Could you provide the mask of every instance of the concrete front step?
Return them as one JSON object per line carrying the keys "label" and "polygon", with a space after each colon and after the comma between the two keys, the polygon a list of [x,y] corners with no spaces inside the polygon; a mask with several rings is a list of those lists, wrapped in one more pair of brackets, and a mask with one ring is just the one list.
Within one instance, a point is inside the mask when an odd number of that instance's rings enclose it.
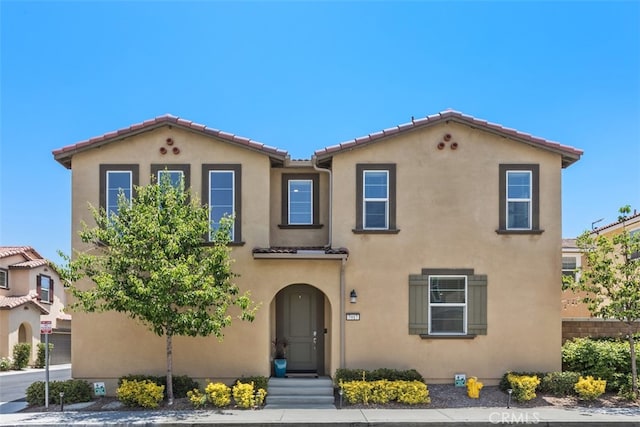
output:
{"label": "concrete front step", "polygon": [[310,409],[335,408],[334,403],[333,383],[330,378],[326,377],[320,378],[270,378],[268,385],[268,394],[266,400],[266,408],[270,409],[283,408],[301,408]]}

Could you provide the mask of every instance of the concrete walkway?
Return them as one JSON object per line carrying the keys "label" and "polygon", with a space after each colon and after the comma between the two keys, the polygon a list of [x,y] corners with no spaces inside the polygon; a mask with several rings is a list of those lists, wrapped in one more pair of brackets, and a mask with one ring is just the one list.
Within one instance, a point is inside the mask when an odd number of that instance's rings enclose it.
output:
{"label": "concrete walkway", "polygon": [[576,426],[588,423],[599,426],[640,426],[640,409],[584,409],[566,409],[550,407],[539,408],[472,408],[438,409],[282,409],[203,411],[133,411],[93,412],[75,411],[36,413],[17,413],[0,415],[0,426],[20,426],[27,425],[50,426],[72,425],[77,426],[116,425],[120,426],[137,425],[153,426],[194,425],[236,426],[241,425],[266,426],[293,425],[322,425],[327,424],[333,427],[386,426],[455,426],[462,425],[485,426],[531,424],[547,426]]}

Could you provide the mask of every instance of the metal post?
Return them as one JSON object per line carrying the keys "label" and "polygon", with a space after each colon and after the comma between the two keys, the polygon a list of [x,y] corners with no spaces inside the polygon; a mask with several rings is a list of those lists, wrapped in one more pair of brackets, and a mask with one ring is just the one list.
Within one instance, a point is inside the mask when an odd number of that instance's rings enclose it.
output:
{"label": "metal post", "polygon": [[45,334],[45,408],[49,408],[49,334]]}

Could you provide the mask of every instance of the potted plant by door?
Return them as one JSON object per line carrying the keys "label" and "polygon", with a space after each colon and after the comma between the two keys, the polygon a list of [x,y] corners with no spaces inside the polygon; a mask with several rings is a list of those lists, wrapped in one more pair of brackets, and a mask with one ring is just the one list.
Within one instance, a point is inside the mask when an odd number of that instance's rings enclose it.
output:
{"label": "potted plant by door", "polygon": [[287,362],[286,357],[286,351],[288,343],[285,338],[277,338],[273,340],[274,352],[273,359],[274,357],[274,368],[276,377],[282,378],[285,377],[286,373]]}

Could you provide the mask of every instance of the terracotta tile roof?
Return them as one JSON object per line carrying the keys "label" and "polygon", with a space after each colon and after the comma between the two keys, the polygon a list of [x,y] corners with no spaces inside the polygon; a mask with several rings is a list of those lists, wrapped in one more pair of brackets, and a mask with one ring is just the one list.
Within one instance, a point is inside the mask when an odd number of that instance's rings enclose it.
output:
{"label": "terracotta tile roof", "polygon": [[552,151],[562,155],[562,166],[567,167],[579,159],[584,151],[551,141],[480,119],[452,110],[445,111],[390,128],[335,145],[315,151],[315,156],[320,160],[328,158],[345,151],[364,146],[382,139],[390,137],[403,132],[414,130],[421,127],[430,126],[443,122],[450,121],[463,124],[514,139],[527,144]]}
{"label": "terracotta tile roof", "polygon": [[3,258],[20,254],[24,255],[31,251],[36,252],[29,246],[0,246],[0,258]]}
{"label": "terracotta tile roof", "polygon": [[72,156],[77,153],[93,148],[98,147],[123,138],[155,129],[162,126],[169,125],[199,133],[208,136],[215,137],[246,148],[261,152],[272,157],[283,160],[287,157],[288,153],[284,151],[241,136],[215,129],[178,117],[168,114],[152,119],[94,137],[53,151],[54,158],[65,167],[71,169]]}
{"label": "terracotta tile roof", "polygon": [[64,313],[60,313],[57,317],[58,321],[59,320],[71,321],[72,319],[72,315],[70,314]]}
{"label": "terracotta tile roof", "polygon": [[49,313],[48,309],[39,303],[36,292],[32,290],[29,294],[20,296],[0,296],[0,309],[8,310],[30,303],[36,306],[44,315]]}
{"label": "terracotta tile roof", "polygon": [[562,241],[562,248],[565,249],[577,248],[576,239],[574,238],[563,238]]}
{"label": "terracotta tile roof", "polygon": [[14,264],[11,265],[10,268],[23,269],[28,269],[37,267],[41,266],[45,266],[49,264],[49,262],[45,259],[39,259],[35,260],[31,260],[18,263]]}
{"label": "terracotta tile roof", "polygon": [[294,254],[303,253],[306,251],[310,251],[317,252],[324,251],[325,254],[330,255],[348,255],[349,253],[346,248],[338,248],[316,247],[304,247],[299,246],[295,247],[278,247],[258,248],[254,248],[253,251],[254,254]]}
{"label": "terracotta tile roof", "polygon": [[635,213],[627,217],[623,220],[618,220],[609,224],[599,227],[593,230],[592,233],[597,233],[606,229],[614,227],[623,223],[623,222],[627,223],[631,221],[632,223],[639,222],[640,222],[640,212],[638,213],[637,213],[633,212]]}

